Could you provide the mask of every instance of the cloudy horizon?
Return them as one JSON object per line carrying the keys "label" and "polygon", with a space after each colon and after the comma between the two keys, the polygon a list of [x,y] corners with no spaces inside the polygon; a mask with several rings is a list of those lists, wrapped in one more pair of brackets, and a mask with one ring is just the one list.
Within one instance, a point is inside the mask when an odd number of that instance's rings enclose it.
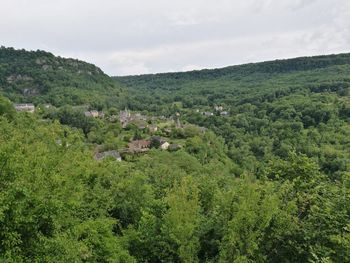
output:
{"label": "cloudy horizon", "polygon": [[61,56],[77,58],[95,64],[109,75],[128,75],[180,71],[208,68],[216,68],[245,63],[296,57],[350,52],[350,2],[345,0],[264,0],[215,0],[179,0],[175,1],[163,0],[114,0],[87,1],[79,0],[58,0],[54,2],[42,0],[3,0],[0,12],[0,33],[2,37],[0,45],[31,50],[45,50]]}

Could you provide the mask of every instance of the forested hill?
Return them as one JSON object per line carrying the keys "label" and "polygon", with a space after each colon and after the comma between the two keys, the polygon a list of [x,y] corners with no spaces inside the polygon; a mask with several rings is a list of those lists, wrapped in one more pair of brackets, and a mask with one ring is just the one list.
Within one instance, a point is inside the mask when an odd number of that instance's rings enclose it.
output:
{"label": "forested hill", "polygon": [[141,110],[148,110],[168,112],[172,103],[179,101],[184,108],[189,108],[201,106],[211,106],[221,104],[225,104],[230,107],[249,103],[256,105],[263,102],[271,102],[286,96],[299,94],[309,96],[319,93],[326,92],[335,93],[339,96],[345,96],[349,94],[350,78],[350,54],[340,54],[327,56],[307,57],[250,64],[229,67],[218,69],[173,73],[119,77],[114,78],[117,82],[125,85],[127,90],[135,96],[128,101],[129,107]]}
{"label": "forested hill", "polygon": [[349,131],[350,109],[350,54],[340,54],[327,56],[309,57],[250,64],[219,69],[177,73],[122,77],[114,78],[119,82],[123,83],[131,96],[127,97],[129,108],[136,110],[144,110],[168,115],[180,113],[182,121],[187,121],[208,128],[224,138],[228,147],[228,155],[244,170],[257,171],[274,157],[284,158],[291,151],[305,154],[317,161],[324,172],[334,177],[349,171],[350,153]]}
{"label": "forested hill", "polygon": [[191,80],[205,79],[208,80],[215,78],[233,78],[242,77],[250,74],[265,73],[273,73],[271,74],[286,73],[296,71],[314,70],[339,65],[350,65],[350,53],[345,53],[343,54],[308,57],[302,57],[289,59],[269,61],[257,63],[252,63],[215,69],[207,69],[184,72],[164,73],[142,75],[134,76],[116,77],[114,78],[128,84],[135,83],[141,83],[146,82],[151,85],[162,84],[165,78],[171,83],[181,82]]}
{"label": "forested hill", "polygon": [[30,51],[1,47],[0,50],[0,91],[13,101],[20,102],[51,103],[57,106],[67,105],[65,104],[75,105],[104,102],[113,100],[117,100],[120,90],[117,84],[113,81],[97,67],[91,64],[74,59],[70,59],[54,56],[53,54],[43,51]]}
{"label": "forested hill", "polygon": [[[350,262],[350,70],[349,55],[342,55],[299,59],[244,65],[215,70],[116,78],[115,82],[92,65],[70,59],[61,59],[43,51],[30,52],[1,48],[0,67],[1,91],[7,98],[0,95],[0,262],[123,262],[128,263],[145,262],[238,262]],[[12,102],[51,103],[58,107],[36,107],[34,112],[16,112]],[[119,112],[127,104],[128,110]],[[73,107],[82,104],[90,107]]]}

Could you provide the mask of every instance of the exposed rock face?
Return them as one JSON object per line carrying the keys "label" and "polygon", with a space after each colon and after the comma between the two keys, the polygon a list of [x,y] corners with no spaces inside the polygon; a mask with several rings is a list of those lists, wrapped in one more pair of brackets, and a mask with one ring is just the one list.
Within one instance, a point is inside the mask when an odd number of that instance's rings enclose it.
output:
{"label": "exposed rock face", "polygon": [[23,91],[23,95],[28,96],[34,96],[39,94],[40,92],[35,88],[25,88]]}
{"label": "exposed rock face", "polygon": [[41,65],[45,64],[46,62],[47,61],[43,58],[37,58],[35,62],[36,64]]}
{"label": "exposed rock face", "polygon": [[52,66],[46,64],[42,66],[42,69],[46,71],[47,70],[53,69],[52,68]]}
{"label": "exposed rock face", "polygon": [[30,81],[34,79],[26,75],[23,75],[23,76],[19,74],[15,74],[8,76],[6,79],[8,83],[13,83],[19,81]]}

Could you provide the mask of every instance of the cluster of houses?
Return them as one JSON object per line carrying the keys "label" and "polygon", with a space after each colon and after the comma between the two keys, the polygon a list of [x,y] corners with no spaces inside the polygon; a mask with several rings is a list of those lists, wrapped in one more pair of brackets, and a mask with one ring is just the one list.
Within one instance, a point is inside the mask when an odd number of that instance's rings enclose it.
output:
{"label": "cluster of houses", "polygon": [[[128,147],[119,152],[117,150],[101,151],[97,148],[94,155],[94,159],[99,161],[109,157],[113,158],[117,161],[122,161],[121,153],[130,153],[128,154],[143,153],[148,151],[152,148],[156,148],[162,150],[166,150],[175,151],[181,149],[181,145],[175,144],[171,144],[163,138],[159,136],[153,136],[147,140],[135,140],[128,143]],[[158,126],[154,124],[147,124],[147,117],[139,113],[132,113],[126,109],[124,111],[120,111],[119,120],[124,129],[128,124],[135,124],[139,129],[143,129],[148,128],[151,133],[154,133],[158,131]],[[34,113],[36,108],[33,103],[24,103],[22,104],[14,104],[15,110],[20,111]],[[104,118],[105,114],[101,111],[93,110],[83,112],[86,117],[100,118]],[[170,119],[175,122],[175,127],[182,127],[179,118],[180,114],[177,112],[175,119]],[[53,106],[49,104],[45,104],[43,108],[50,108]],[[171,129],[164,129],[165,132],[171,132]],[[56,143],[61,144],[61,141]]]}
{"label": "cluster of houses", "polygon": [[149,150],[151,146],[151,141],[147,140],[134,140],[128,144],[128,148],[129,149],[125,150],[131,153],[138,153],[145,152]]}
{"label": "cluster of houses", "polygon": [[[14,107],[16,111],[25,112],[34,113],[36,109],[35,105],[31,103],[22,103],[20,104],[13,104]],[[44,104],[40,106],[43,108],[46,109],[54,108],[53,107],[51,104]],[[40,110],[40,107],[39,108]]]}
{"label": "cluster of houses", "polygon": [[225,108],[222,106],[214,106],[215,111],[218,112],[220,112],[218,113],[222,116],[228,116],[229,114],[229,112],[223,109]]}
{"label": "cluster of houses", "polygon": [[149,124],[147,123],[148,117],[139,113],[131,113],[126,107],[124,111],[120,111],[119,116],[119,120],[123,128],[125,128],[128,124],[132,124],[136,125],[139,129],[144,129],[148,128],[151,133],[154,133],[158,131],[158,126],[154,124]]}
{"label": "cluster of houses", "polygon": [[[218,112],[220,116],[228,116],[229,114],[229,112],[225,110],[223,106],[214,106],[215,113],[216,112]],[[202,115],[209,117],[210,116],[214,116],[214,112],[204,111],[206,112],[202,112]],[[199,110],[196,111],[199,112]]]}
{"label": "cluster of houses", "polygon": [[[162,150],[166,150],[175,151],[181,149],[181,145],[175,144],[171,144],[163,138],[159,136],[153,136],[147,140],[134,140],[129,143],[128,144],[127,148],[120,151],[115,150],[101,151],[101,149],[97,148],[94,155],[94,159],[99,161],[104,159],[108,157],[113,158],[117,161],[122,161],[121,153],[130,153],[128,154],[143,153],[148,151],[152,148],[156,148]],[[148,128],[151,133],[154,133],[158,131],[158,126],[154,124],[147,124],[147,117],[139,113],[132,113],[126,109],[120,112],[119,116],[119,120],[124,129],[128,124],[134,124],[138,126],[138,128],[143,129]],[[36,108],[33,103],[24,103],[22,104],[14,104],[15,109],[18,111],[34,113]],[[100,118],[104,118],[105,114],[101,111],[93,110],[83,112],[86,117]],[[175,127],[182,127],[179,118],[180,114],[177,112],[175,119],[170,119],[175,122]],[[50,108],[53,106],[49,104],[45,104],[44,108]],[[165,128],[164,131],[170,133],[172,130]],[[62,145],[62,143],[60,140],[55,143]],[[165,117],[162,118],[166,119]]]}
{"label": "cluster of houses", "polygon": [[128,148],[126,151],[130,153],[140,153],[148,151],[151,147],[152,147],[163,150],[177,150],[181,148],[181,146],[177,144],[171,144],[160,136],[153,136],[148,140],[135,140],[131,142],[128,144]]}
{"label": "cluster of houses", "polygon": [[156,148],[162,150],[176,151],[182,148],[182,146],[178,144],[171,144],[167,141],[164,139],[158,136],[154,136],[147,140],[136,140],[132,141],[129,143],[127,148],[122,150],[119,152],[115,150],[104,151],[100,152],[98,150],[95,152],[94,159],[99,161],[104,159],[108,157],[112,157],[113,158],[117,161],[121,161],[122,160],[121,153],[126,154],[135,154],[144,153],[148,151],[152,148]]}
{"label": "cluster of houses", "polygon": [[215,114],[212,112],[203,112],[201,113],[205,116],[212,116]]}
{"label": "cluster of houses", "polygon": [[120,123],[121,123],[123,128],[125,128],[128,124],[132,123],[137,125],[140,129],[148,127],[147,126],[146,120],[147,122],[147,117],[139,113],[131,113],[126,107],[124,111],[120,111],[119,118]]}
{"label": "cluster of houses", "polygon": [[[128,143],[127,148],[120,150],[120,152],[113,150],[114,151],[96,152],[94,158],[97,160],[102,160],[107,157],[113,157],[117,161],[121,161],[122,159],[121,155],[128,154],[135,154],[144,153],[148,151],[152,148],[156,148],[162,150],[166,150],[175,151],[181,149],[181,145],[175,144],[171,144],[163,138],[159,136],[152,136],[151,138],[147,139],[134,140]],[[148,129],[150,133],[154,133],[158,131],[158,126],[154,124],[147,123],[148,117],[139,113],[133,113],[126,109],[119,112],[119,120],[123,128],[127,128],[127,125],[132,124],[136,125],[140,129]],[[175,121],[175,124],[179,124],[179,121],[176,122],[179,118],[178,114]],[[153,121],[159,118],[151,117],[149,120]],[[118,116],[113,115],[113,120]],[[166,120],[165,116],[162,118]],[[171,130],[168,131],[171,132]]]}

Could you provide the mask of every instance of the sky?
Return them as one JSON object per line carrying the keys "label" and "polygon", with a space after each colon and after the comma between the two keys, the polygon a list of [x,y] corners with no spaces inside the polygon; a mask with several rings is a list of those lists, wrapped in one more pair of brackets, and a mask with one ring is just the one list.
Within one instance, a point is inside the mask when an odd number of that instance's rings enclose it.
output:
{"label": "sky", "polygon": [[136,0],[0,0],[0,45],[31,50],[45,50],[61,56],[77,58],[97,65],[106,73],[113,76],[196,70],[206,68],[216,68],[244,63],[305,56],[350,52],[350,0]]}

